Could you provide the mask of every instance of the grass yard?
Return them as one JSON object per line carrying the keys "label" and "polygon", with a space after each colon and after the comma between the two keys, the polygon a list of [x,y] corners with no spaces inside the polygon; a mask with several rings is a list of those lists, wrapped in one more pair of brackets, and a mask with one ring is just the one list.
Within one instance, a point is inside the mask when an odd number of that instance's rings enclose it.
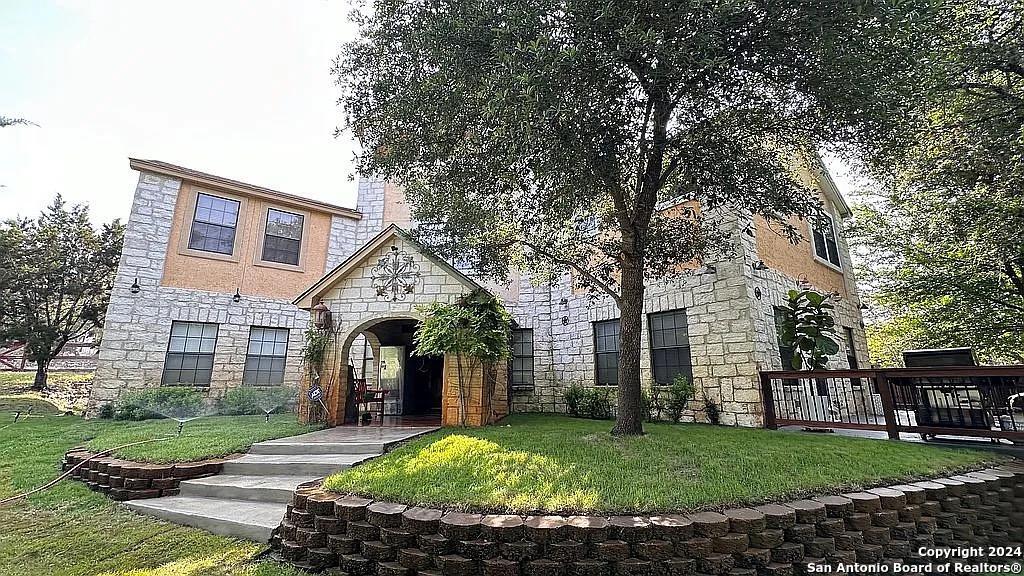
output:
{"label": "grass yard", "polygon": [[[258,560],[267,547],[217,536],[198,530],[151,519],[126,511],[102,495],[88,490],[82,483],[69,480],[17,504],[0,507],[0,574],[31,576],[57,575],[192,576],[300,576],[304,573],[272,562]],[[172,433],[177,425],[172,421],[116,422],[55,415],[51,406],[37,400],[19,398],[16,402],[22,406],[36,402],[33,414],[52,413],[12,423],[13,401],[0,398],[0,499],[32,489],[57,476],[60,456],[70,447],[88,444],[107,447],[137,438]],[[236,451],[252,440],[307,430],[280,415],[271,432],[262,428],[263,416],[225,421],[219,417],[188,422],[181,440],[145,445],[131,456],[158,461],[179,454],[200,457]],[[212,435],[210,440],[201,440],[200,433]],[[231,434],[240,434],[240,438],[228,439]]]}
{"label": "grass yard", "polygon": [[81,414],[85,409],[88,396],[88,390],[93,378],[93,372],[50,372],[46,387],[41,393],[30,390],[35,378],[35,372],[18,372],[0,371],[0,396],[17,396],[45,400],[56,406],[60,411],[70,411]]}
{"label": "grass yard", "polygon": [[816,492],[847,490],[892,480],[901,480],[965,468],[1001,459],[989,452],[837,436],[698,425],[647,424],[645,437],[615,438],[608,433],[612,423],[558,416],[521,414],[507,418],[505,426],[433,433],[415,440],[378,459],[328,478],[324,485],[333,491],[354,493],[406,503],[513,512],[650,512],[748,504]]}

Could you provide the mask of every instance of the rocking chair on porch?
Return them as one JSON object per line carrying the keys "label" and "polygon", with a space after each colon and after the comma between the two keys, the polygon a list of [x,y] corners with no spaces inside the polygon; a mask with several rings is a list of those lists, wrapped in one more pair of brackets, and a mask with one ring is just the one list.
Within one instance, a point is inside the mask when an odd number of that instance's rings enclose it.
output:
{"label": "rocking chair on porch", "polygon": [[[372,389],[367,389],[366,379],[355,379],[355,398],[358,409],[358,419],[357,424],[363,426],[363,415],[366,414],[370,416],[370,424],[372,424],[373,418],[376,416],[378,420],[378,426],[382,426],[384,422],[385,412],[385,402],[390,390]],[[371,406],[374,406],[375,410],[371,410]]]}

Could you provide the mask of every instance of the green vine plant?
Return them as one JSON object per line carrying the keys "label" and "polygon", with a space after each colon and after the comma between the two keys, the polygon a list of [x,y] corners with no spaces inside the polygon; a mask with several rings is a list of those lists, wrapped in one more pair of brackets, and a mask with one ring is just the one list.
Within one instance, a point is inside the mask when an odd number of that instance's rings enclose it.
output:
{"label": "green vine plant", "polygon": [[[510,352],[511,316],[499,300],[486,291],[476,290],[461,297],[454,305],[436,302],[417,308],[424,316],[417,328],[414,339],[416,347],[412,354],[424,356],[454,355],[456,361],[460,427],[466,425],[468,392],[467,388],[477,370],[484,369],[508,358]],[[488,404],[483,407],[490,420],[494,418],[495,413],[491,404],[496,381],[492,374],[481,373],[484,386],[483,396]]]}
{"label": "green vine plant", "polygon": [[788,368],[796,370],[817,370],[826,368],[829,361],[829,357],[839,352],[838,335],[835,328],[835,321],[832,314],[834,294],[823,294],[806,288],[805,290],[790,290],[787,295],[787,304],[781,328],[780,340],[794,351]]}
{"label": "green vine plant", "polygon": [[[306,368],[310,384],[319,383],[323,372],[323,367],[327,350],[332,339],[332,331],[327,328],[320,328],[310,325],[305,334],[305,343],[301,351],[302,363]],[[316,410],[316,406],[310,405],[309,409],[311,412]],[[326,396],[328,388],[321,386]],[[326,418],[326,413],[321,416]]]}

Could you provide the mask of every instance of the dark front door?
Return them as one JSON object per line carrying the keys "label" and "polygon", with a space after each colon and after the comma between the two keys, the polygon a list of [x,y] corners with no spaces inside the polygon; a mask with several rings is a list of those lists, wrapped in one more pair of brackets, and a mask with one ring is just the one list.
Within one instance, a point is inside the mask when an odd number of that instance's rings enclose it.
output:
{"label": "dark front door", "polygon": [[403,415],[413,415],[440,414],[441,404],[443,369],[443,356],[422,356],[410,355],[406,364],[404,406]]}

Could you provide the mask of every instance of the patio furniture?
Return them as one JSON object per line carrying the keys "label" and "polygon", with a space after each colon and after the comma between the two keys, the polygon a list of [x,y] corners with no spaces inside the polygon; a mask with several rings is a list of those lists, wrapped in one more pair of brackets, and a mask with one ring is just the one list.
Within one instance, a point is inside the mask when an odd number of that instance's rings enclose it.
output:
{"label": "patio furniture", "polygon": [[373,389],[368,388],[365,379],[355,379],[356,406],[361,407],[358,411],[357,425],[363,426],[363,414],[369,414],[371,425],[375,415],[378,419],[378,425],[382,426],[384,422],[386,397],[390,394],[390,390]]}

